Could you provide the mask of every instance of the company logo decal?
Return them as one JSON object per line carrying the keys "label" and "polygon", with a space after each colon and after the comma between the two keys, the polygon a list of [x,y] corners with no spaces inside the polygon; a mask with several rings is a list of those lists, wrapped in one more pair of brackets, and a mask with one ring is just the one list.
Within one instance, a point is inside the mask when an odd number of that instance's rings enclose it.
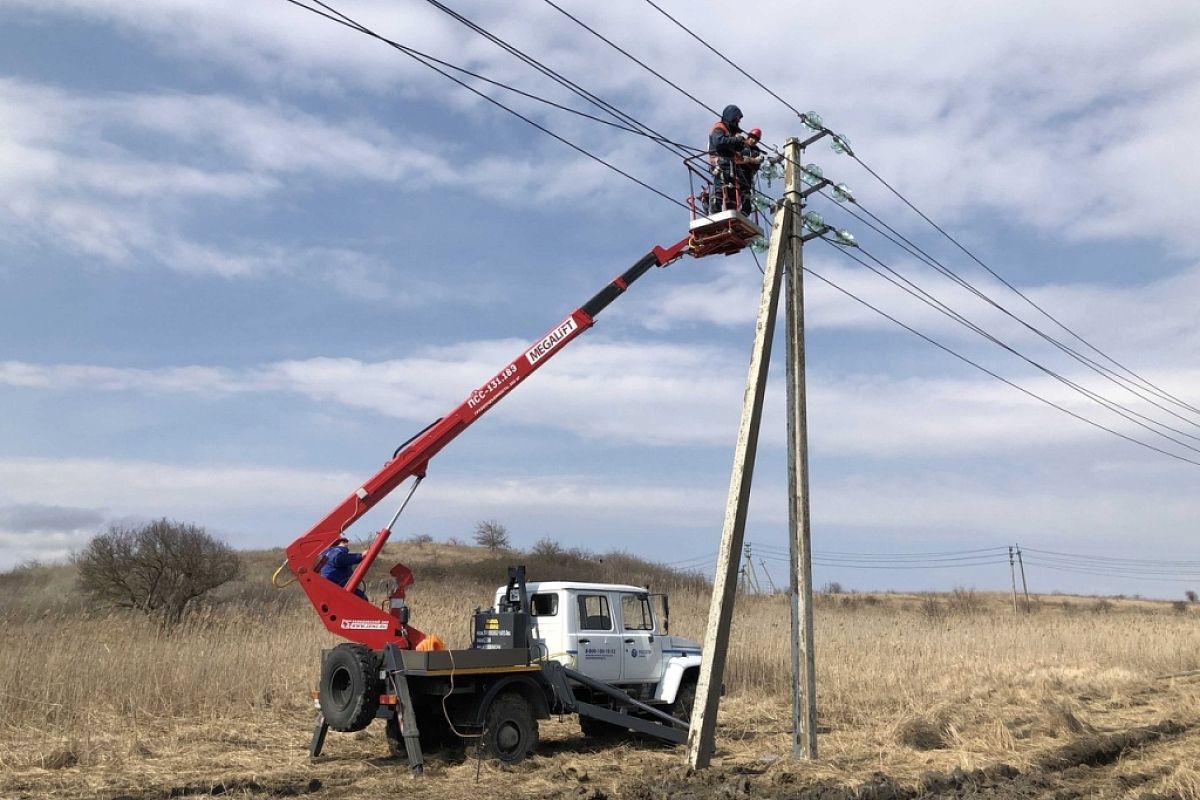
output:
{"label": "company logo decal", "polygon": [[573,317],[569,317],[557,327],[548,333],[545,337],[526,352],[525,357],[531,365],[552,353],[562,342],[569,335],[577,329],[578,325]]}
{"label": "company logo decal", "polygon": [[385,620],[355,620],[343,619],[340,626],[344,630],[386,630],[390,628],[391,624]]}

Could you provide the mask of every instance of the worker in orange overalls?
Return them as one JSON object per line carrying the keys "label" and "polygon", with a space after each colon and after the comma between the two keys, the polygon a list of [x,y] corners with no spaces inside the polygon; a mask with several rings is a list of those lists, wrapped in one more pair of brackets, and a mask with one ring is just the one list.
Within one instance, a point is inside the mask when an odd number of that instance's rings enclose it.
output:
{"label": "worker in orange overalls", "polygon": [[765,154],[758,146],[763,135],[760,128],[753,128],[747,133],[743,148],[735,155],[734,166],[740,199],[740,210],[745,216],[750,216],[754,209],[753,200],[755,178],[763,163]]}

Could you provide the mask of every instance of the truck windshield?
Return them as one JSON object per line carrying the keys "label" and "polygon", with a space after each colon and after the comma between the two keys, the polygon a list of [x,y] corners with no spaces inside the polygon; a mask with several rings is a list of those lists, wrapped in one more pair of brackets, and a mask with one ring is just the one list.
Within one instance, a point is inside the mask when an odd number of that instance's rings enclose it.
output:
{"label": "truck windshield", "polygon": [[625,630],[636,631],[650,631],[654,629],[653,619],[648,596],[626,593],[621,595],[622,617]]}

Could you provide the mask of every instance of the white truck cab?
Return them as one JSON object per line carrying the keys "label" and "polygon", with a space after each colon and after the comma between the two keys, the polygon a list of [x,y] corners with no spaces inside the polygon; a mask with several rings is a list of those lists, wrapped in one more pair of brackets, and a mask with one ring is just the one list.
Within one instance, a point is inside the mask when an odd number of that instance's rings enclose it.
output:
{"label": "white truck cab", "polygon": [[[667,634],[667,620],[658,616],[650,593],[644,588],[628,585],[559,581],[527,582],[526,586],[530,611],[530,640],[541,658],[556,660],[596,680],[615,685],[646,702],[673,706],[689,715],[701,659],[701,645],[691,640]],[[494,607],[499,608],[507,587],[498,588]]]}

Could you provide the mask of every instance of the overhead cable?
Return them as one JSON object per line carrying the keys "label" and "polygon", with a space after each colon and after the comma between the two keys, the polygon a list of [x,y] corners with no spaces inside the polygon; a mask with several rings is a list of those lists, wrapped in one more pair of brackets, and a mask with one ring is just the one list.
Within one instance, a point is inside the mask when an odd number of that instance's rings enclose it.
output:
{"label": "overhead cable", "polygon": [[859,252],[878,265],[878,269],[850,255],[853,259],[897,287],[989,341],[1087,398],[1130,422],[1179,446],[1200,454],[1200,449],[1153,428],[1138,419],[1146,420],[1186,436],[1191,435],[1151,419],[1125,406],[1084,387],[1059,373],[1030,358],[959,313],[917,285],[863,248],[859,247]]}
{"label": "overhead cable", "polygon": [[481,98],[520,119],[590,159],[617,173],[662,198],[680,207],[689,208],[686,204],[647,183],[542,125],[534,120],[484,93],[431,62],[423,59],[407,48],[369,29],[320,0],[311,0],[331,13],[327,13],[307,5],[299,0],[284,0],[289,3],[347,27],[351,28],[394,47],[420,63],[475,94]]}
{"label": "overhead cable", "polygon": [[642,68],[698,105],[719,117],[721,113],[705,103],[689,92],[670,80],[618,45],[551,0],[542,0],[547,4],[608,45]]}
{"label": "overhead cable", "polygon": [[[960,360],[1028,396],[1084,423],[1142,447],[1192,465],[1200,466],[1200,462],[1158,447],[1115,430],[1081,415],[1022,386],[998,374],[899,320],[820,274],[805,266],[805,271],[837,291],[847,296],[916,336]],[[868,266],[865,262],[854,256],[845,249],[830,242],[830,246],[864,266]]]}
{"label": "overhead cable", "polygon": [[[1145,392],[1165,400],[1170,399],[1158,390],[1143,388],[1106,366],[1085,355],[1025,320],[946,266],[851,197],[848,201],[871,219],[865,218],[854,210],[834,200],[837,207],[925,264],[954,282],[1047,342],[1107,380],[1166,413],[1199,429],[1200,423],[1183,416],[1144,394]],[[1180,434],[1200,441],[1200,437],[1163,425]],[[822,191],[822,195],[832,200],[826,193]]]}
{"label": "overhead cable", "polygon": [[572,81],[522,50],[506,41],[438,0],[425,0],[431,5],[528,65],[573,93],[604,111],[625,122],[645,129],[656,135],[658,144],[674,154],[686,157],[690,155],[686,150],[666,144],[669,140],[661,134],[622,110]]}
{"label": "overhead cable", "polygon": [[[860,156],[849,150],[849,155],[874,178],[944,237],[1010,290],[1069,335],[1105,360],[1138,381],[1148,390],[1186,410],[1200,415],[1200,409],[1182,400],[1153,383],[1098,348],[1052,314],[1003,277],[938,224],[873,169]],[[730,59],[720,51],[662,8],[653,0],[644,0],[651,6],[711,52],[791,111],[802,121],[808,122],[809,117]]]}

